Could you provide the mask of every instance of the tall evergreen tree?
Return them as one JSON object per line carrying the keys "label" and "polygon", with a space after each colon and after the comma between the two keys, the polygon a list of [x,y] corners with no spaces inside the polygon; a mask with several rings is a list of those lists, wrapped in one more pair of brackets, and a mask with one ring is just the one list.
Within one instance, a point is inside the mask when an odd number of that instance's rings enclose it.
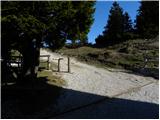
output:
{"label": "tall evergreen tree", "polygon": [[[74,37],[74,39],[72,39],[73,42],[77,40],[79,40],[83,42],[86,40],[87,40],[87,35],[89,31],[90,27],[94,20],[93,15],[93,14],[95,10],[95,8],[93,8],[93,7],[95,3],[96,2],[84,2],[86,1],[79,2],[74,2],[76,1],[72,2],[73,8],[74,9],[76,9],[76,11],[74,15],[74,19],[76,18],[77,20],[73,22],[69,21],[67,22],[71,22],[70,25],[72,26],[71,33],[70,31],[71,35],[68,36],[69,40],[71,36],[72,38],[72,34],[76,34],[75,33],[74,31],[77,31],[76,35],[78,36]],[[76,29],[73,31],[72,29]]]}
{"label": "tall evergreen tree", "polygon": [[129,15],[126,11],[124,14],[124,22],[123,20],[124,27],[123,36],[123,40],[133,39],[134,37],[134,31],[132,25],[132,20],[131,20]]}
{"label": "tall evergreen tree", "polygon": [[124,32],[132,32],[133,28],[132,27],[132,20],[131,20],[129,15],[126,11],[124,14]]}
{"label": "tall evergreen tree", "polygon": [[[24,59],[23,64],[23,74],[24,80],[28,78],[34,79],[32,78],[36,76],[35,70],[36,71],[39,64],[39,57],[41,44],[42,40],[48,40],[49,47],[59,48],[60,45],[61,47],[67,38],[72,40],[81,38],[78,36],[82,35],[82,39],[89,31],[90,26],[93,22],[93,18],[92,14],[93,14],[95,9],[94,6],[94,2],[76,2],[68,1],[70,2],[63,1],[65,2],[43,1],[24,1],[26,2],[18,1],[3,1],[2,4],[2,47],[3,45],[2,52],[3,54],[1,58],[7,60],[6,56],[9,51],[14,48],[18,50],[22,54]],[[6,63],[5,64],[7,67]]]}
{"label": "tall evergreen tree", "polygon": [[109,18],[108,17],[108,22],[105,28],[105,31],[103,33],[104,37],[108,38],[108,39],[114,43],[118,42],[118,39],[119,41],[122,37],[123,33],[123,10],[119,5],[117,2],[114,2],[112,7],[111,8]]}
{"label": "tall evergreen tree", "polygon": [[96,44],[97,42],[100,46],[101,43],[102,47],[104,45],[109,45],[117,43],[121,41],[123,37],[124,25],[124,21],[123,10],[119,5],[117,2],[114,2],[111,8],[109,17],[108,18],[107,24],[104,29],[106,30],[103,31],[103,35],[98,36],[98,38],[96,38]]}
{"label": "tall evergreen tree", "polygon": [[106,46],[106,38],[105,40],[103,35],[98,35],[98,36],[95,40],[97,48],[98,47],[102,47]]}
{"label": "tall evergreen tree", "polygon": [[137,31],[140,36],[144,38],[148,38],[153,37],[157,35],[158,35],[159,27],[159,2],[157,1],[141,1],[141,5],[138,11],[138,14],[136,18],[136,25]]}

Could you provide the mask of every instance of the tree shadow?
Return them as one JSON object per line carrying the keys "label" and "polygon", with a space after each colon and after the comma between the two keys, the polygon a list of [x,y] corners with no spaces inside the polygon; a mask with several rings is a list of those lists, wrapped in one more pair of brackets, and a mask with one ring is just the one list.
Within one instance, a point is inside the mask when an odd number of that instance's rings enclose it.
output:
{"label": "tree shadow", "polygon": [[[12,118],[16,119],[21,118],[19,119],[33,118],[31,119],[37,118],[41,119],[42,118],[96,118],[159,118],[159,105],[157,104],[145,102],[129,100],[125,99],[115,98],[110,98],[105,96],[69,89],[56,86],[48,83],[48,76],[40,77],[34,80],[29,80],[24,83],[17,82],[17,78],[13,75],[13,71],[7,69],[8,72],[2,71],[3,75],[2,79],[6,79],[8,81],[1,80],[6,83],[13,83],[11,84],[7,84],[1,85],[1,112],[2,118]],[[4,74],[6,74],[7,77],[4,77]]]}
{"label": "tree shadow", "polygon": [[60,114],[51,118],[69,119],[158,119],[159,117],[159,105],[157,104],[150,103],[137,101],[124,99],[114,98],[105,98],[103,99],[98,101],[93,104],[86,105],[85,107],[81,107],[77,109],[74,109],[74,111],[71,111],[71,110],[60,115]]}
{"label": "tree shadow", "polygon": [[63,73],[71,73],[69,72],[66,70],[67,71],[63,70],[59,71],[54,69],[52,69],[52,72]]}
{"label": "tree shadow", "polygon": [[2,101],[2,118],[39,118],[43,117],[37,113],[44,110],[42,109],[46,109],[52,104],[56,104],[56,100],[60,93],[61,89],[61,87],[59,87],[47,84],[47,77],[39,77],[41,78],[37,78],[35,81],[23,83],[15,83],[11,85],[5,85],[1,87],[2,89],[1,95]]}
{"label": "tree shadow", "polygon": [[134,74],[147,77],[152,77],[156,79],[157,80],[159,80],[159,68],[136,68],[132,69],[128,69],[132,71],[126,73]]}
{"label": "tree shadow", "polygon": [[148,77],[152,77],[156,79],[154,80],[159,80],[159,68],[134,68],[130,69],[116,69],[114,70],[106,69],[112,72],[121,72],[130,74],[134,74],[139,76]]}
{"label": "tree shadow", "polygon": [[38,71],[42,71],[47,68],[45,67],[40,67],[39,66]]}
{"label": "tree shadow", "polygon": [[63,88],[48,84],[46,77],[42,77],[37,79],[34,83],[32,83],[25,85],[20,85],[16,84],[12,85],[2,86],[2,118],[21,118],[19,119],[33,118],[31,119],[38,118],[40,119],[45,118],[82,118],[119,118],[159,118],[159,105],[157,104],[145,102],[129,100],[125,99],[115,98],[109,98],[105,96],[98,95],[74,90]]}

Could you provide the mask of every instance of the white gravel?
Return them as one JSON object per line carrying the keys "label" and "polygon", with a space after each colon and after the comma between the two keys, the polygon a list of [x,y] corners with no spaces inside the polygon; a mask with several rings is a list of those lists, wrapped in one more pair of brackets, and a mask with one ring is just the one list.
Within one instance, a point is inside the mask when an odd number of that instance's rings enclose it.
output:
{"label": "white gravel", "polygon": [[[113,98],[124,99],[138,101],[159,104],[159,93],[158,95],[159,89],[159,84],[157,80],[151,77],[146,77],[129,73],[125,72],[115,71],[111,71],[82,63],[73,58],[71,58],[71,73],[67,73],[67,57],[63,55],[56,53],[49,52],[43,49],[41,49],[41,55],[46,54],[47,54],[51,55],[50,60],[52,62],[56,64],[57,64],[57,58],[64,58],[61,62],[61,71],[63,71],[59,73],[57,72],[53,72],[54,75],[57,75],[62,77],[67,83],[67,85],[62,87],[64,88],[63,93],[59,98],[60,103],[59,101],[56,105],[56,106],[58,110],[55,112],[62,112],[78,107],[89,104],[93,102],[97,101],[106,97]],[[51,69],[55,70],[58,68],[53,68]]]}

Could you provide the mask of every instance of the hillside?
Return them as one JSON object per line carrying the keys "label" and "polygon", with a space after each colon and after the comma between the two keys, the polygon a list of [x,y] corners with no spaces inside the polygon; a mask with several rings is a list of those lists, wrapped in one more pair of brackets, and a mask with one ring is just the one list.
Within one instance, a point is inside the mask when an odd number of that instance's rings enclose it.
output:
{"label": "hillside", "polygon": [[104,48],[98,48],[90,47],[84,46],[86,47],[81,47],[74,49],[70,49],[65,47],[58,51],[56,52],[63,54],[71,56],[76,58],[81,61],[85,62],[89,64],[93,64],[96,66],[106,68],[116,68],[130,70],[133,72],[139,73],[147,76],[151,76],[157,78],[158,78],[159,74],[158,65],[159,67],[158,57],[159,59],[159,44],[158,37],[154,38],[156,39],[151,39],[145,40],[141,39],[131,40],[112,46],[111,46]]}

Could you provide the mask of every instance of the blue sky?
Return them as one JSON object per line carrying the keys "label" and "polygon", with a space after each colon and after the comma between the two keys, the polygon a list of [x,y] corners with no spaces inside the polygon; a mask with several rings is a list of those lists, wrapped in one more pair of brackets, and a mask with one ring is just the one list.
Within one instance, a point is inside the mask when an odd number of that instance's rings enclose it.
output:
{"label": "blue sky", "polygon": [[[95,43],[95,39],[98,35],[102,33],[104,29],[104,27],[107,23],[109,12],[111,7],[113,3],[113,1],[98,1],[95,6],[96,10],[94,14],[94,19],[95,19],[93,24],[92,25],[89,33],[88,34],[88,41],[94,43]],[[123,11],[127,11],[131,18],[132,22],[134,22],[137,12],[138,9],[140,5],[139,1],[118,1],[119,5],[123,8]]]}

